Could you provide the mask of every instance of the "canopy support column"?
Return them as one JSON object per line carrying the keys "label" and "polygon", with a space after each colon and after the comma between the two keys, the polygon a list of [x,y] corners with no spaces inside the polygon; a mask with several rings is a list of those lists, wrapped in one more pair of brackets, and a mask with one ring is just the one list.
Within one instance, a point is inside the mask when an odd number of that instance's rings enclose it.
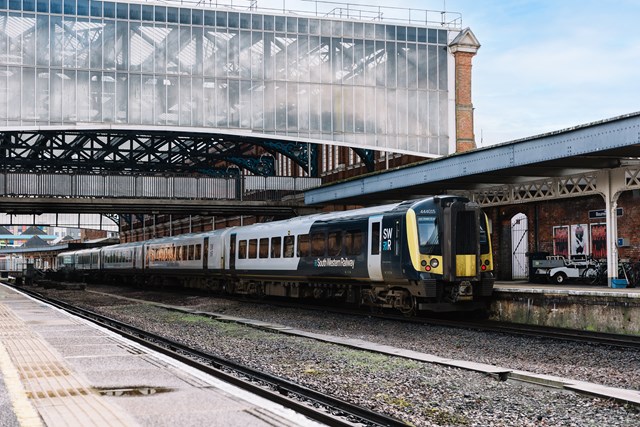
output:
{"label": "canopy support column", "polygon": [[617,278],[618,270],[618,255],[617,232],[617,201],[622,191],[624,191],[626,186],[625,179],[625,169],[609,169],[600,171],[598,175],[597,186],[605,200],[606,221],[607,266],[608,286],[612,288],[612,280]]}

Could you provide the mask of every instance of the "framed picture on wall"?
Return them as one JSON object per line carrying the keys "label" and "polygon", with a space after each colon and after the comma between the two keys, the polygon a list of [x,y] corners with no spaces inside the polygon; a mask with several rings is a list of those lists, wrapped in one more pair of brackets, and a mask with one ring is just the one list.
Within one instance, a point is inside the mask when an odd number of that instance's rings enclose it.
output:
{"label": "framed picture on wall", "polygon": [[569,226],[554,226],[553,229],[553,251],[554,255],[559,256],[563,256],[568,258],[569,254]]}
{"label": "framed picture on wall", "polygon": [[603,259],[607,257],[606,238],[606,223],[596,223],[594,224],[590,224],[591,253],[592,257],[598,259]]}
{"label": "framed picture on wall", "polygon": [[589,229],[587,224],[576,224],[570,226],[570,252],[572,256],[585,256],[590,254],[591,248],[589,244]]}

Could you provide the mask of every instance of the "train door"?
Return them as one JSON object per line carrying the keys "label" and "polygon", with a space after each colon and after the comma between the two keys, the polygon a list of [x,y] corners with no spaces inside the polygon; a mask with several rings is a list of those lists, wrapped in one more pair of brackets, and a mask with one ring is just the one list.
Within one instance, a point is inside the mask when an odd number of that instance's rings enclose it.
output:
{"label": "train door", "polygon": [[381,231],[381,226],[383,215],[369,217],[368,229],[367,262],[369,277],[370,279],[376,281],[383,281],[381,262],[381,253],[380,249],[381,241],[380,235]]}
{"label": "train door", "polygon": [[234,233],[230,235],[229,256],[228,255],[229,263],[229,269],[233,271],[234,269],[235,271],[236,248],[236,234]]}
{"label": "train door", "polygon": [[203,269],[206,270],[208,269],[208,265],[209,247],[209,239],[210,238],[206,237],[204,239],[202,251],[203,263]]}

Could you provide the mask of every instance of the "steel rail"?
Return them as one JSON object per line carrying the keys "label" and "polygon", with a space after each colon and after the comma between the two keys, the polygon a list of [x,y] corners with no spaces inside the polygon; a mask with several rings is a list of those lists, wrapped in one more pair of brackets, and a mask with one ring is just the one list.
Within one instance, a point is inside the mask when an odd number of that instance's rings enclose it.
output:
{"label": "steel rail", "polygon": [[[472,320],[446,319],[435,317],[413,317],[373,311],[368,308],[350,308],[325,305],[302,304],[293,302],[253,299],[249,299],[245,296],[239,297],[224,295],[218,297],[243,302],[249,302],[255,304],[265,304],[287,308],[294,308],[335,313],[345,315],[360,316],[418,324],[475,330],[525,336],[594,344],[623,348],[640,349],[640,335],[628,335],[545,326],[513,323],[488,320]],[[453,315],[463,315],[462,311]]]}
{"label": "steel rail", "polygon": [[14,288],[38,300],[96,324],[160,353],[170,357],[208,374],[291,409],[312,419],[330,426],[340,427],[357,425],[368,426],[406,426],[407,424],[401,420],[376,412],[280,378],[214,355],[191,348],[177,342],[143,330],[119,321],[59,300],[53,299],[36,292],[14,286]]}
{"label": "steel rail", "polygon": [[616,347],[621,348],[640,349],[640,335],[627,335],[544,326],[485,320],[462,320],[449,318],[447,319],[435,317],[409,317],[404,315],[380,312],[367,308],[339,307],[327,305],[290,302],[286,301],[255,299],[248,298],[244,295],[240,297],[229,295],[217,295],[216,297],[235,301],[289,308],[328,312],[336,314],[355,316],[361,316],[402,322],[473,330],[550,339],[562,341],[570,341]]}
{"label": "steel rail", "polygon": [[470,320],[446,319],[435,317],[410,317],[402,315],[372,311],[366,308],[355,309],[322,305],[303,304],[280,301],[251,300],[246,298],[236,298],[232,296],[217,296],[223,298],[257,304],[267,304],[282,307],[328,312],[345,315],[360,316],[418,324],[475,330],[483,332],[491,332],[568,341],[612,346],[621,348],[640,349],[640,335],[628,335],[545,326],[513,323],[488,320]]}

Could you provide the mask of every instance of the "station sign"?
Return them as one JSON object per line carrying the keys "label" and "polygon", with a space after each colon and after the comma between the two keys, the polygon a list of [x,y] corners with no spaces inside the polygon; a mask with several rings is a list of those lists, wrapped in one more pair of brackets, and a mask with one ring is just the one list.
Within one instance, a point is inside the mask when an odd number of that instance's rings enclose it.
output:
{"label": "station sign", "polygon": [[[598,210],[590,210],[589,213],[589,219],[602,219],[606,218],[606,211],[605,209],[602,209]],[[623,215],[623,208],[617,208],[616,211],[617,216],[619,217]]]}

